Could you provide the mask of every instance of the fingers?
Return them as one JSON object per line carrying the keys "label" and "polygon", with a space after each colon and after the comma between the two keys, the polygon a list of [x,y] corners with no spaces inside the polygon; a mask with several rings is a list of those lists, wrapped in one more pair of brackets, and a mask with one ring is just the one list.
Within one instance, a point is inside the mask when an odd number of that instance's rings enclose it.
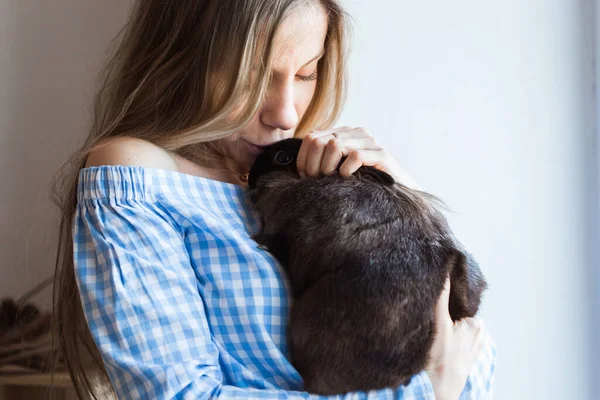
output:
{"label": "fingers", "polygon": [[484,325],[482,320],[476,317],[471,318],[465,318],[456,324],[456,328],[468,332],[472,339],[471,344],[471,353],[476,356],[482,348],[484,340],[485,334],[484,335],[485,330]]}
{"label": "fingers", "polygon": [[339,168],[340,175],[346,178],[353,174],[362,166],[370,166],[382,169],[380,165],[385,156],[382,149],[374,150],[363,149],[359,150],[352,150],[344,162]]}
{"label": "fingers", "polygon": [[451,341],[454,327],[449,312],[450,279],[449,276],[446,280],[445,285],[436,304],[434,312],[435,323],[434,326],[435,331],[434,340],[429,355],[429,359],[427,367],[430,371],[435,371],[443,356],[450,341]]}
{"label": "fingers", "polygon": [[[323,131],[313,131],[304,138],[297,159],[297,169],[301,177],[310,176],[316,176],[320,174],[331,175],[336,171],[341,159],[346,156],[351,156],[353,151],[360,152],[352,156],[351,160],[343,168],[344,177],[348,177],[363,165],[376,165],[386,155],[373,138],[361,128],[342,127]],[[360,154],[364,152],[375,152],[381,149],[381,153]],[[369,164],[361,164],[365,161]]]}
{"label": "fingers", "polygon": [[337,170],[339,162],[344,155],[343,147],[341,142],[338,138],[334,138],[329,140],[325,148],[325,152],[322,159],[320,167],[321,172],[325,175],[331,175]]}
{"label": "fingers", "polygon": [[483,322],[477,318],[465,318],[453,324],[449,312],[450,281],[448,277],[435,307],[436,331],[428,356],[428,360],[425,366],[425,370],[431,379],[437,398],[458,398],[469,374],[475,364],[485,341]]}
{"label": "fingers", "polygon": [[322,159],[325,152],[325,146],[322,145],[320,137],[311,143],[310,158],[307,153],[305,171],[306,175],[313,176],[317,176],[320,172]]}
{"label": "fingers", "polygon": [[318,175],[318,169],[315,173],[315,164],[320,167],[324,152],[324,148],[330,139],[338,137],[343,132],[345,132],[350,128],[346,127],[342,127],[335,130],[315,131],[311,132],[306,136],[303,139],[297,158],[297,169],[301,177],[308,175],[314,176]]}
{"label": "fingers", "polygon": [[[417,190],[421,190],[419,185],[415,181],[363,128],[351,128],[346,126],[322,131],[313,131],[304,137],[297,158],[296,166],[299,174],[303,179],[307,176],[315,177],[321,174],[328,175],[334,174],[338,169],[341,176],[347,178],[353,174],[362,166],[370,166],[386,172],[392,176],[395,181],[407,187]],[[340,162],[343,157],[347,157],[341,165]]]}
{"label": "fingers", "polygon": [[442,291],[435,308],[435,317],[440,329],[447,327],[454,325],[453,324],[449,311],[449,304],[450,288],[451,286],[449,277],[447,277],[444,288]]}

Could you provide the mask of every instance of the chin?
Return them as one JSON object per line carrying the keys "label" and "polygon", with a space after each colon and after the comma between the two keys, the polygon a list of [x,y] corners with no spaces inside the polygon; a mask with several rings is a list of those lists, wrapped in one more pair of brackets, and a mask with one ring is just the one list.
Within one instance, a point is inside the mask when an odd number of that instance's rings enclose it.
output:
{"label": "chin", "polygon": [[238,167],[245,172],[249,171],[257,157],[257,155],[249,154],[246,155],[242,157],[238,156],[234,161],[236,166],[240,166]]}

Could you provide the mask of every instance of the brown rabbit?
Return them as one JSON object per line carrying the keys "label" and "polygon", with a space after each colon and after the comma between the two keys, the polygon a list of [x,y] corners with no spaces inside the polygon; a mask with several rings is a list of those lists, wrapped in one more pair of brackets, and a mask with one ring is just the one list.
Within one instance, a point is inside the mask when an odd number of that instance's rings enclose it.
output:
{"label": "brown rabbit", "polygon": [[304,379],[307,392],[329,395],[393,387],[408,383],[411,376],[423,370],[434,335],[434,308],[449,274],[451,279],[450,313],[453,320],[475,316],[486,284],[477,264],[454,237],[444,217],[434,206],[435,197],[412,190],[396,182],[389,174],[371,167],[362,167],[348,180],[338,175],[301,180],[296,169],[296,159],[301,143],[301,139],[289,139],[271,145],[257,158],[250,172],[249,182],[252,198],[263,220],[263,231],[254,239],[266,247],[286,268],[294,294],[288,332],[292,363]]}

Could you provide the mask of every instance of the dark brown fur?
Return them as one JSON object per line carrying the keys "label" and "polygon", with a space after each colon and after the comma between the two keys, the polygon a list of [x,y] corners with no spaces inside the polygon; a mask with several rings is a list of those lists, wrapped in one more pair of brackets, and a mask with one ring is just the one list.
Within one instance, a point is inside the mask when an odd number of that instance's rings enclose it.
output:
{"label": "dark brown fur", "polygon": [[411,376],[423,370],[433,341],[434,325],[434,308],[449,273],[451,278],[450,313],[453,320],[476,315],[486,283],[477,264],[454,237],[444,217],[433,205],[433,196],[411,190],[396,182],[386,173],[370,167],[362,167],[348,180],[338,175],[313,179],[300,179],[296,170],[296,157],[301,143],[300,139],[289,139],[273,145],[257,158],[250,175],[251,195],[263,219],[263,231],[254,239],[269,249],[287,269],[294,295],[288,333],[292,363],[302,376],[309,392],[328,395],[398,386],[409,382]]}

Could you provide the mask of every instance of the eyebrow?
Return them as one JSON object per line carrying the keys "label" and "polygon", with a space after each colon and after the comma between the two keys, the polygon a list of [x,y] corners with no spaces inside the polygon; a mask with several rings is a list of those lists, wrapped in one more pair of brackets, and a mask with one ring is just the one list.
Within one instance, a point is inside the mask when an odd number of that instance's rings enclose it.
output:
{"label": "eyebrow", "polygon": [[309,61],[302,66],[301,68],[302,68],[316,60],[320,58],[324,55],[325,51],[324,50],[320,50],[322,51],[314,57]]}

